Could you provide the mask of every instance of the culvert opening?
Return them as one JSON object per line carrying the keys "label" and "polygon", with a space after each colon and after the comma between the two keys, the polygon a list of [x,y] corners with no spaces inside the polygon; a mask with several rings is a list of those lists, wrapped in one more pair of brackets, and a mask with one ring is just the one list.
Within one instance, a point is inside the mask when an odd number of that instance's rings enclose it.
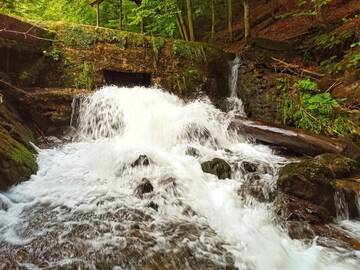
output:
{"label": "culvert opening", "polygon": [[135,86],[143,86],[147,87],[151,85],[151,74],[149,73],[139,73],[123,72],[104,70],[103,74],[104,74],[105,83],[108,85],[124,86],[128,87]]}

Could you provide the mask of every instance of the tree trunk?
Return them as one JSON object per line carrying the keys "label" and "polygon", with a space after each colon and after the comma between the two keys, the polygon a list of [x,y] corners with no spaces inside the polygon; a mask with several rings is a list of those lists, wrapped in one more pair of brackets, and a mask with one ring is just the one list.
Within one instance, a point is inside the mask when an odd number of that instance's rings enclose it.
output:
{"label": "tree trunk", "polygon": [[143,34],[144,34],[144,21],[142,17],[140,24],[140,33]]}
{"label": "tree trunk", "polygon": [[186,0],[187,8],[188,25],[190,38],[191,41],[195,41],[194,29],[193,24],[193,19],[192,4],[192,0]]}
{"label": "tree trunk", "polygon": [[212,18],[211,23],[211,40],[213,40],[215,35],[215,0],[211,0],[211,20]]}
{"label": "tree trunk", "polygon": [[176,14],[176,21],[178,28],[180,34],[182,39],[186,40],[182,27],[180,21],[178,14]]}
{"label": "tree trunk", "polygon": [[99,5],[97,2],[96,7],[96,27],[99,27],[100,23],[99,9]]}
{"label": "tree trunk", "polygon": [[231,42],[233,39],[232,21],[232,0],[228,0],[227,3],[228,11],[227,16],[228,22],[228,26],[229,38]]}
{"label": "tree trunk", "polygon": [[250,13],[249,0],[243,0],[244,16],[244,35],[245,43],[248,44],[251,36],[250,27]]}
{"label": "tree trunk", "polygon": [[183,32],[184,38],[187,41],[189,41],[189,37],[188,33],[187,28],[182,15],[180,9],[177,15],[177,17],[180,23],[181,29],[182,34]]}
{"label": "tree trunk", "polygon": [[243,118],[235,118],[230,124],[229,128],[237,132],[242,135],[250,137],[257,140],[282,147],[294,152],[313,156],[324,153],[338,153],[353,159],[358,160],[360,159],[360,147],[350,142],[346,142],[339,139],[335,139],[320,135],[308,133],[300,129],[292,128],[284,128],[280,126],[271,125],[261,122]]}
{"label": "tree trunk", "polygon": [[123,1],[121,0],[119,0],[119,30],[122,31],[123,21]]}

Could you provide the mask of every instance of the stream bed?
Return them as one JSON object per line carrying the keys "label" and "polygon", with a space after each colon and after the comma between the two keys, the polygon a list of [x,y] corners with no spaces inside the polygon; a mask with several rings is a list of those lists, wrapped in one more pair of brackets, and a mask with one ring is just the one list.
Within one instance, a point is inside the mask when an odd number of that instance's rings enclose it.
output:
{"label": "stream bed", "polygon": [[[0,193],[0,269],[203,269],[299,270],[304,269],[360,269],[360,252],[338,248],[327,248],[316,244],[316,239],[310,244],[290,239],[286,231],[277,224],[273,215],[271,199],[275,192],[275,183],[278,169],[289,161],[285,157],[276,155],[269,147],[248,142],[239,135],[227,130],[233,114],[223,114],[206,99],[185,103],[177,97],[159,89],[138,87],[122,88],[111,86],[102,88],[82,100],[80,105],[77,126],[71,141],[46,149],[39,149],[38,157],[39,171],[30,180],[15,186],[5,193]],[[231,167],[230,179],[219,180],[215,175],[204,173],[201,168],[201,163],[215,158],[224,159]],[[265,201],[259,202],[246,192],[246,188],[255,182]],[[359,237],[360,223],[347,221],[338,225],[354,232],[355,237]]]}

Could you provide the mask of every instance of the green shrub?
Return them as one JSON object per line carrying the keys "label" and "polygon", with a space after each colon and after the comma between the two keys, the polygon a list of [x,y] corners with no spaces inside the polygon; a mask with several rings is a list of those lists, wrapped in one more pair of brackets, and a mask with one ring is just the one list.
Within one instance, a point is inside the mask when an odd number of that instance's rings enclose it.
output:
{"label": "green shrub", "polygon": [[296,87],[302,92],[310,91],[311,92],[316,92],[318,91],[318,87],[317,83],[313,81],[308,78],[307,78],[299,80],[296,84]]}
{"label": "green shrub", "polygon": [[297,127],[309,130],[315,133],[324,133],[332,135],[348,134],[353,131],[354,127],[348,116],[340,114],[335,111],[335,108],[339,106],[338,102],[334,99],[333,99],[329,93],[314,94],[304,93],[300,93],[297,98],[286,94],[279,108],[284,124],[291,122]]}

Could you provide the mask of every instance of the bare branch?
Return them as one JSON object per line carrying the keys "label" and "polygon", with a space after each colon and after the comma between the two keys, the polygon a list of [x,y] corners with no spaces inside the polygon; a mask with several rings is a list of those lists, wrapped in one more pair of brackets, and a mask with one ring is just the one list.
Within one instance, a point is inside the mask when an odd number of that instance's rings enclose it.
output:
{"label": "bare branch", "polygon": [[14,30],[5,29],[5,28],[0,29],[0,33],[2,32],[7,33],[11,33],[15,34],[24,35],[24,36],[26,40],[28,36],[29,37],[40,40],[50,41],[52,42],[57,41],[57,40],[45,38],[34,35],[29,33],[34,27],[33,25],[32,27],[25,32],[18,31]]}

